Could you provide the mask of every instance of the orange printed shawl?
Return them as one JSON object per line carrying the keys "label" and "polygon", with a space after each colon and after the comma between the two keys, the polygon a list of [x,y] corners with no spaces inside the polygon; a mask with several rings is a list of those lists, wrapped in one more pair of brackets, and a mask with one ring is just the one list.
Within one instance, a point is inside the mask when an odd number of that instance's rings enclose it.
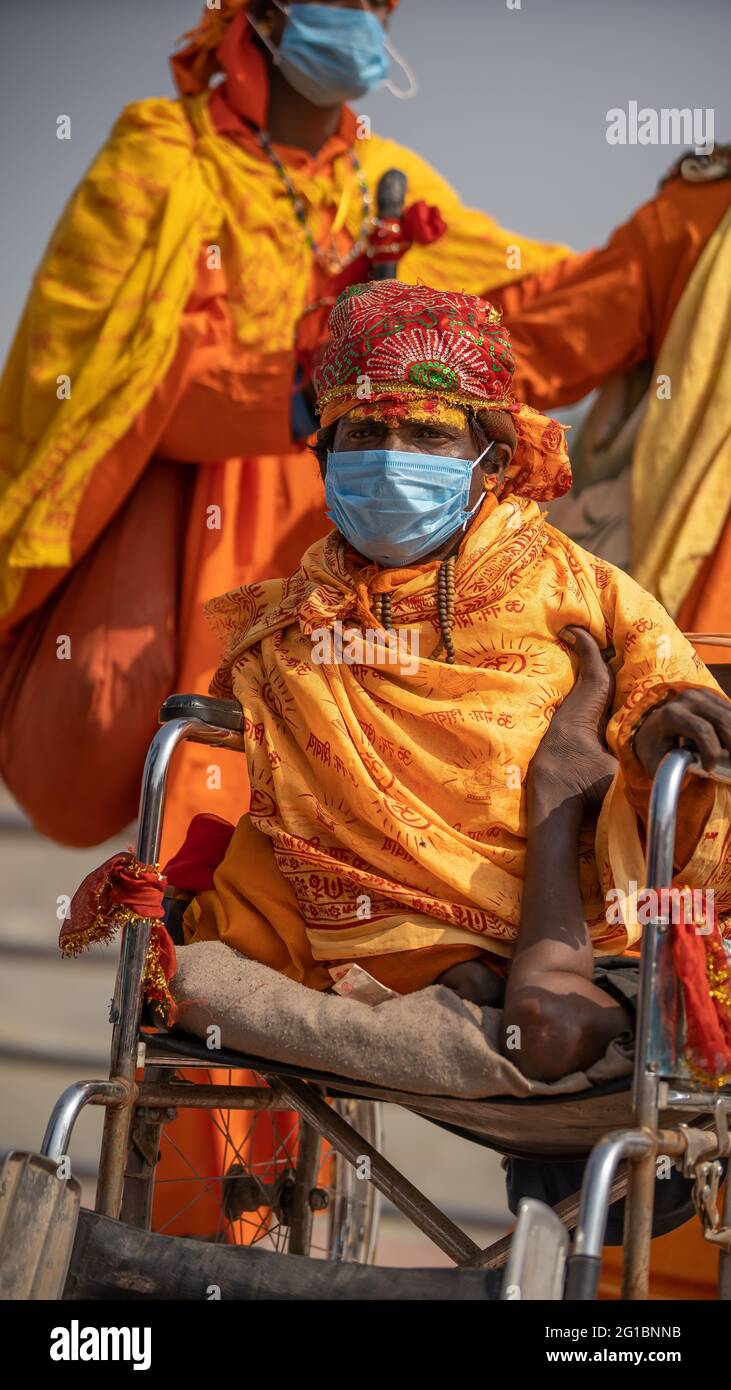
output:
{"label": "orange printed shawl", "polygon": [[[586,626],[603,646],[615,644],[616,698],[607,736],[622,765],[595,836],[586,837],[581,856],[581,881],[589,929],[598,955],[622,950],[639,935],[640,927],[607,921],[604,896],[619,878],[643,877],[636,812],[646,806],[647,780],[627,745],[640,714],[669,688],[718,687],[660,605],[622,572],[588,554],[547,524],[535,499],[488,496],[459,553],[456,566],[455,665],[431,658],[439,637],[434,564],[386,573],[364,562],[335,531],[312,547],[291,579],[250,585],[210,603],[209,610],[229,644],[210,691],[237,699],[243,707],[251,791],[250,824],[269,841],[277,867],[301,916],[315,961],[337,962],[436,945],[481,942],[499,955],[510,956],[519,921],[526,839],[525,780],[530,762],[555,710],[574,684],[575,659],[557,634],[566,623]],[[685,792],[683,882],[714,886],[721,917],[731,906],[731,858],[728,847],[728,792],[705,782]],[[342,623],[344,633],[374,626],[372,597],[391,588],[394,625],[418,642],[418,670],[363,657],[357,663],[313,660],[318,630]],[[223,869],[241,903],[246,899],[247,866],[236,858],[236,836]],[[230,930],[226,939],[255,955]]]}

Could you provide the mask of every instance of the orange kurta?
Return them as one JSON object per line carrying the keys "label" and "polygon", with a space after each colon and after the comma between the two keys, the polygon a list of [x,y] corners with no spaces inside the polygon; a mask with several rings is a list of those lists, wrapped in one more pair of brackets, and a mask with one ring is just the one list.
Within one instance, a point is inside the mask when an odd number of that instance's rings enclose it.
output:
{"label": "orange kurta", "polygon": [[[502,305],[517,355],[519,390],[536,408],[547,409],[574,402],[615,373],[628,370],[650,356],[656,359],[674,311],[705,244],[731,205],[731,182],[727,180],[700,186],[675,177],[616,231],[604,248],[586,253],[543,274],[497,292],[492,298]],[[651,1298],[713,1299],[719,1255],[702,1237],[697,1220],[652,1243]],[[731,614],[731,515],[722,538],[688,593],[678,616],[678,626],[687,631],[728,631]],[[602,1296],[618,1297],[620,1284],[621,1249],[606,1250]],[[729,659],[719,648],[713,659]]]}
{"label": "orange kurta", "polygon": [[[518,391],[540,410],[577,401],[613,374],[628,370],[650,355],[656,359],[672,316],[703,247],[731,205],[731,182],[726,180],[701,186],[674,178],[615,232],[604,247],[497,293],[495,300],[503,306],[518,358]],[[718,1254],[702,1237],[697,1219],[653,1243],[650,1298],[713,1298],[717,1275]],[[715,551],[698,575],[678,615],[678,626],[688,631],[729,631],[731,616],[731,515]],[[605,1297],[617,1297],[620,1286],[621,1250],[608,1250],[601,1288]],[[719,648],[713,659],[729,659]]]}

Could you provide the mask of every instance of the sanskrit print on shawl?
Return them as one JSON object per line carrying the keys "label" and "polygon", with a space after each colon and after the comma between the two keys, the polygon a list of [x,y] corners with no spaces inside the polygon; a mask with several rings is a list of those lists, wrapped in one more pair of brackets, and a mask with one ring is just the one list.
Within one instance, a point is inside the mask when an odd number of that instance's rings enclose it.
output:
{"label": "sanskrit print on shawl", "polygon": [[[456,564],[455,665],[430,658],[439,638],[434,564],[386,573],[364,563],[335,531],[308,551],[293,578],[254,585],[212,601],[208,610],[229,643],[211,692],[239,699],[244,713],[253,825],[271,839],[277,866],[294,892],[315,959],[336,961],[448,943],[482,943],[509,957],[518,926],[526,840],[525,784],[528,767],[552,716],[575,682],[575,659],[557,634],[567,624],[583,625],[603,647],[615,644],[616,697],[607,739],[626,770],[615,785],[610,820],[621,813],[639,844],[634,811],[646,802],[647,782],[627,743],[641,713],[669,688],[718,687],[661,607],[622,572],[588,554],[547,524],[534,498],[488,495],[460,550]],[[685,792],[685,835],[694,856],[683,868],[684,882],[714,885],[722,922],[731,905],[731,859],[721,826],[729,793],[708,783]],[[407,627],[420,655],[418,668],[369,660],[365,648],[358,663],[313,660],[317,630],[342,622],[346,651],[349,632],[373,626],[371,597],[390,586],[395,627]],[[612,885],[612,823],[604,832],[584,836],[580,877],[587,919],[597,953],[622,951],[642,929],[606,921],[604,895]]]}

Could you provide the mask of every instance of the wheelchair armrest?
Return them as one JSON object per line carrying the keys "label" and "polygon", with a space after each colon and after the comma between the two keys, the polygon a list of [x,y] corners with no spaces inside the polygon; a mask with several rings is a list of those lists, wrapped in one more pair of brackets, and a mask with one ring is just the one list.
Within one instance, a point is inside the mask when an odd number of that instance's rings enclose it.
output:
{"label": "wheelchair armrest", "polygon": [[174,694],[165,700],[159,711],[159,720],[161,724],[178,718],[194,718],[216,727],[236,732],[243,732],[243,713],[238,701],[218,699],[195,694]]}

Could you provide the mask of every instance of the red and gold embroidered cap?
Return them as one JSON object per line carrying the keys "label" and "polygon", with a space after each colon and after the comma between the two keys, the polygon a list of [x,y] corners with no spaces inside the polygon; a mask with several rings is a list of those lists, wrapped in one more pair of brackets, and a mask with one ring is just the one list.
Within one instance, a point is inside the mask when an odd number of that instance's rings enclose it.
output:
{"label": "red and gold embroidered cap", "polygon": [[500,313],[485,301],[474,296],[409,285],[392,279],[351,286],[340,295],[331,313],[329,323],[330,338],[314,379],[322,425],[327,425],[358,401],[394,396],[405,402],[410,398],[437,397],[456,405],[470,405],[477,409],[503,409],[511,403],[510,387],[515,365],[508,333],[500,326]]}
{"label": "red and gold embroidered cap", "polygon": [[[515,400],[511,390],[515,364],[509,332],[502,326],[500,312],[477,296],[438,290],[391,279],[350,286],[339,297],[328,320],[330,337],[313,378],[322,428],[351,412],[390,418],[434,419],[454,423],[455,418],[463,420],[465,407],[482,414],[490,434],[501,439],[516,436],[515,452],[501,489],[547,501],[564,494],[572,484],[563,426]],[[500,411],[509,431],[501,428]]]}

